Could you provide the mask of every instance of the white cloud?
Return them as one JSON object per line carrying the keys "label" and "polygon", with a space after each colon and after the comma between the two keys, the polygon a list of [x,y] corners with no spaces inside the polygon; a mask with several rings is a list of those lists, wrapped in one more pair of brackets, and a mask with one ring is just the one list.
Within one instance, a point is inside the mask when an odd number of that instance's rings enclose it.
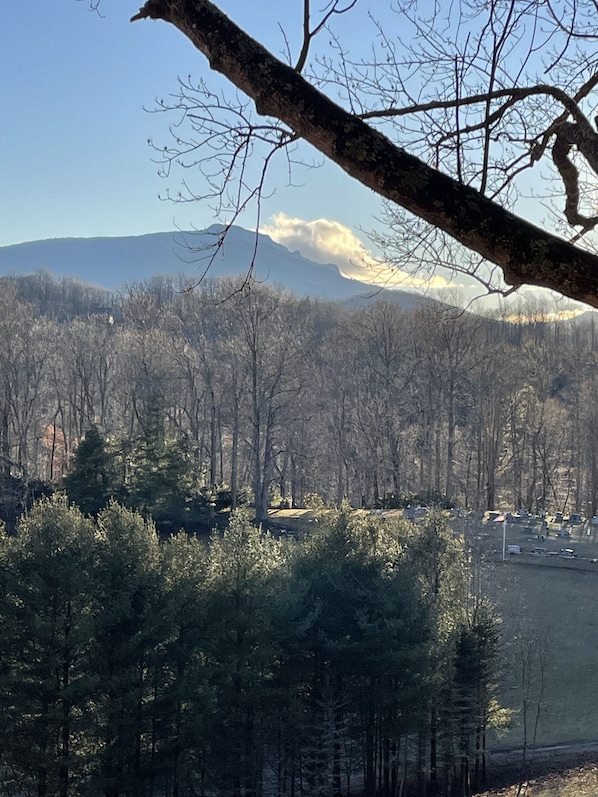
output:
{"label": "white cloud", "polygon": [[366,249],[362,242],[349,228],[337,221],[326,219],[318,219],[311,221],[290,217],[281,212],[272,217],[269,224],[261,227],[260,231],[268,235],[275,241],[283,245],[291,251],[297,250],[305,257],[315,262],[326,264],[331,263],[336,264],[344,276],[370,284],[387,287],[420,288],[446,288],[450,284],[444,277],[437,275],[425,278],[382,264]]}

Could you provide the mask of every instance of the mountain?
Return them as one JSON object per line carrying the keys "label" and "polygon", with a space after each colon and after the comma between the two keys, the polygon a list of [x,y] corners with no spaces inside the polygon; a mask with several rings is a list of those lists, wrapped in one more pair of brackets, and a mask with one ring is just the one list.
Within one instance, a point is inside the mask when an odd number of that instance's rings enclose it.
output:
{"label": "mountain", "polygon": [[253,261],[254,278],[288,290],[301,297],[306,296],[341,301],[366,301],[370,298],[386,298],[406,308],[412,308],[427,300],[410,292],[381,289],[342,276],[335,264],[322,265],[313,262],[275,242],[265,234],[256,234],[234,225],[218,247],[223,228],[217,224],[202,232],[155,233],[137,236],[51,239],[0,247],[0,276],[29,274],[44,269],[55,278],[68,277],[112,291],[117,290],[128,284],[146,281],[156,276],[175,276],[185,274],[191,281],[197,281],[209,267],[208,276],[215,277],[246,275]]}

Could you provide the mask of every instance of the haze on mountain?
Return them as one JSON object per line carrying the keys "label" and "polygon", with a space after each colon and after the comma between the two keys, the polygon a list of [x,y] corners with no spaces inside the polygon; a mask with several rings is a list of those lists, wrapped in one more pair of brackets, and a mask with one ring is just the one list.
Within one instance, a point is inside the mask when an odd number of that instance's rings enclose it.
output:
{"label": "haze on mountain", "polygon": [[255,233],[236,226],[231,227],[219,246],[223,229],[221,225],[213,225],[205,231],[191,232],[164,232],[124,237],[75,238],[51,239],[0,247],[0,276],[23,275],[46,269],[54,278],[68,277],[112,291],[131,283],[142,282],[157,276],[175,276],[183,274],[191,281],[199,281],[205,274],[213,278],[246,275],[253,263],[253,275],[255,279],[290,291],[299,297],[307,296],[356,304],[383,297],[399,304],[406,309],[420,305],[427,300],[424,296],[406,291],[385,289],[345,277],[334,264],[323,265],[309,260],[296,251],[292,252],[266,235]]}

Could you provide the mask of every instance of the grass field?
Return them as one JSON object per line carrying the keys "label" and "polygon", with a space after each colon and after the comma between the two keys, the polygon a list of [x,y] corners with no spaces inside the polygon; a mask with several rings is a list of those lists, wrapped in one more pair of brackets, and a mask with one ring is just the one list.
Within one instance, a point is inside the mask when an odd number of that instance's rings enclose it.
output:
{"label": "grass field", "polygon": [[[508,557],[503,564],[500,553],[482,572],[482,589],[494,602],[503,620],[503,640],[507,660],[500,700],[508,706],[521,709],[522,697],[527,691],[530,713],[535,711],[543,677],[544,683],[536,741],[537,745],[598,740],[598,701],[596,697],[596,682],[598,678],[598,565],[589,560],[598,556],[598,542],[583,527],[572,528],[572,540],[555,539],[553,533],[543,544],[549,551],[571,546],[579,555],[580,559],[568,560],[557,557],[535,557],[527,553]],[[494,744],[506,747],[521,746],[523,739],[522,712],[514,720],[512,729]],[[521,543],[523,549],[529,552],[537,541],[532,537],[527,538],[518,527],[508,527],[507,543]],[[502,550],[502,528],[491,529],[487,547]]]}

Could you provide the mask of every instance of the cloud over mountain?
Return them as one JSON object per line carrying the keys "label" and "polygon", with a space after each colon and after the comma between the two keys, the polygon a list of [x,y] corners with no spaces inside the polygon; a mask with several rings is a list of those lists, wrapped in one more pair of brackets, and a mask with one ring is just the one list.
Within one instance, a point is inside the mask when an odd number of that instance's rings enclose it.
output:
{"label": "cloud over mountain", "polygon": [[311,221],[290,217],[281,212],[271,217],[270,223],[262,226],[260,230],[291,251],[299,251],[301,255],[315,262],[335,264],[344,276],[366,283],[389,288],[396,287],[425,289],[430,288],[441,289],[449,286],[449,282],[443,277],[439,275],[423,278],[400,269],[390,267],[376,259],[366,248],[363,243],[349,228],[337,221],[322,218]]}

